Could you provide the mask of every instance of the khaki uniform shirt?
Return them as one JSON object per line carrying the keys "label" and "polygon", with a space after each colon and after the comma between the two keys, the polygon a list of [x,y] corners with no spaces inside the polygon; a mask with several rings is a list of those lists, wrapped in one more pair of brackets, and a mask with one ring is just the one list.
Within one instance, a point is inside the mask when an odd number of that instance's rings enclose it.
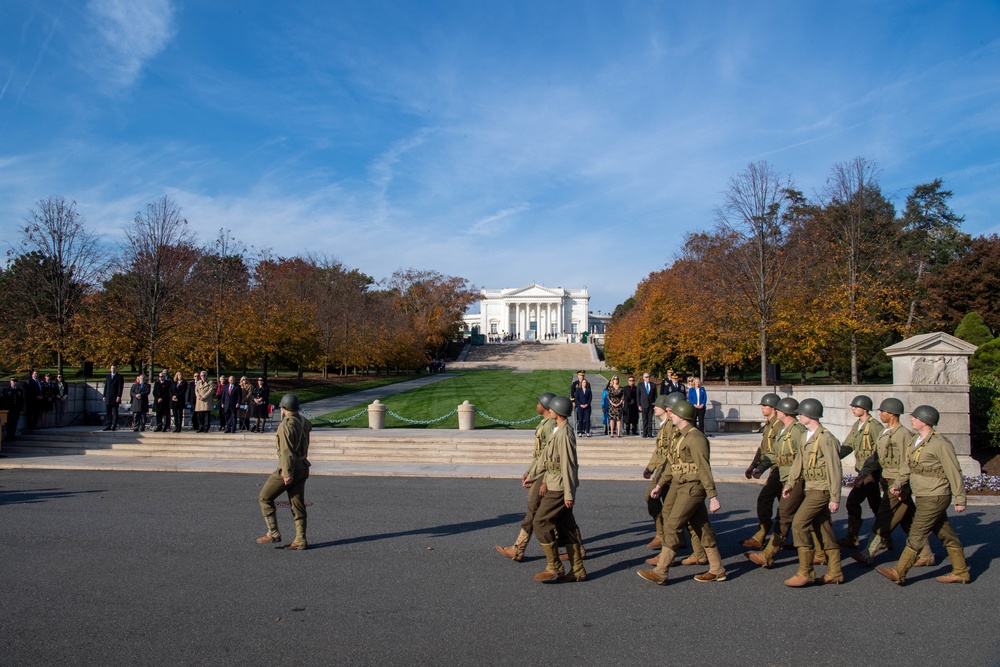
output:
{"label": "khaki uniform shirt", "polygon": [[295,477],[295,471],[308,469],[310,465],[308,460],[309,436],[312,426],[308,419],[297,412],[293,412],[284,417],[279,424],[276,435],[276,446],[279,465],[277,472],[284,477]]}
{"label": "khaki uniform shirt", "polygon": [[780,432],[771,452],[765,454],[763,461],[765,471],[768,467],[777,466],[779,470],[779,479],[783,484],[787,481],[792,464],[797,453],[804,443],[807,431],[799,421],[793,421],[789,426]]}
{"label": "khaki uniform shirt", "polygon": [[703,433],[690,424],[678,431],[678,436],[671,445],[666,467],[663,475],[669,473],[671,482],[676,484],[691,482],[701,483],[709,500],[717,496],[709,456],[708,442]]}
{"label": "khaki uniform shirt", "polygon": [[896,481],[896,487],[908,481],[913,497],[952,495],[956,505],[966,505],[966,493],[960,465],[952,443],[934,429],[927,438],[915,446],[917,435],[915,435],[900,468],[900,474]]}
{"label": "khaki uniform shirt", "polygon": [[755,454],[751,466],[755,468],[760,464],[765,456],[773,451],[778,436],[782,430],[783,424],[776,415],[766,422],[762,431],[762,435],[761,444]]}
{"label": "khaki uniform shirt", "polygon": [[668,418],[666,421],[662,423],[657,433],[656,445],[652,456],[646,467],[647,471],[654,475],[662,469],[667,459],[670,445],[677,435],[677,429]]}
{"label": "khaki uniform shirt", "polygon": [[860,473],[866,460],[874,453],[877,440],[884,429],[883,425],[870,415],[865,422],[857,420],[844,440],[840,449],[840,457],[844,458],[853,451],[855,455],[855,471]]}
{"label": "khaki uniform shirt", "polygon": [[527,472],[527,477],[537,479],[538,475],[536,469],[537,464],[543,452],[548,445],[557,422],[553,419],[543,418],[535,431],[535,448],[533,454],[533,461]]}
{"label": "khaki uniform shirt", "polygon": [[895,427],[884,429],[877,439],[873,456],[869,458],[858,474],[863,477],[881,471],[882,478],[892,487],[900,474],[900,468],[906,457],[909,444],[913,441],[913,434],[899,423]]}
{"label": "khaki uniform shirt", "polygon": [[548,445],[536,462],[535,467],[535,476],[528,479],[533,482],[540,476],[544,476],[543,481],[548,490],[563,492],[565,500],[574,500],[575,490],[579,485],[576,443],[576,435],[570,423],[566,421],[563,425],[555,427]]}
{"label": "khaki uniform shirt", "polygon": [[839,453],[841,444],[828,430],[820,426],[799,450],[791,466],[784,488],[790,490],[800,478],[805,480],[805,490],[830,491],[830,502],[840,503],[843,475]]}

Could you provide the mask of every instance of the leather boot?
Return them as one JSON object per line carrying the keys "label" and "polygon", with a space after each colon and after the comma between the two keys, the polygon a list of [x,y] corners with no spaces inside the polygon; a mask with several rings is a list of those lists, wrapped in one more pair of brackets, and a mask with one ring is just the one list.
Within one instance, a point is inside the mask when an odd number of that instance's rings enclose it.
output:
{"label": "leather boot", "polygon": [[786,586],[795,587],[802,587],[814,582],[815,578],[815,573],[813,567],[813,563],[815,555],[815,551],[810,548],[799,547],[798,552],[799,566],[798,571],[795,575],[784,582]]}
{"label": "leather boot", "polygon": [[926,567],[935,565],[936,559],[933,551],[930,547],[928,542],[921,551],[913,567]]}
{"label": "leather boot", "polygon": [[705,547],[706,556],[710,567],[708,572],[695,575],[694,579],[699,582],[720,582],[726,580],[726,572],[723,566],[720,551],[715,547]]}
{"label": "leather boot", "polygon": [[752,537],[742,542],[742,546],[749,549],[759,549],[763,548],[765,539],[767,534],[767,529],[762,522],[758,524],[758,528]]}
{"label": "leather boot", "polygon": [[648,549],[658,549],[662,548],[662,537],[658,534],[655,538],[646,545]]}
{"label": "leather boot", "polygon": [[265,521],[268,531],[266,535],[256,539],[257,543],[278,543],[282,541],[281,535],[278,529],[277,521],[275,516],[268,517],[265,517]]}
{"label": "leather boot", "polygon": [[568,554],[572,571],[559,577],[555,580],[561,583],[585,581],[587,574],[583,564],[582,549],[580,543],[571,543],[566,545],[566,550]]}
{"label": "leather boot", "polygon": [[847,548],[855,548],[859,546],[858,541],[858,536],[863,522],[860,517],[848,516],[848,531],[845,537],[841,538],[838,542],[839,546]]}
{"label": "leather boot", "polygon": [[669,568],[675,557],[675,551],[664,546],[661,551],[656,568],[649,570],[638,570],[637,573],[640,577],[657,584],[662,585],[666,585],[668,577]]}
{"label": "leather boot", "polygon": [[843,573],[841,567],[841,560],[839,548],[834,548],[826,551],[828,567],[827,573],[822,578],[821,583],[826,584],[838,584],[843,583],[844,579]]}
{"label": "leather boot", "polygon": [[964,552],[964,547],[946,547],[947,553],[952,566],[952,570],[950,574],[936,577],[937,581],[943,583],[970,583],[971,576],[967,567]]}
{"label": "leather boot", "polygon": [[524,551],[531,535],[521,528],[517,539],[513,546],[507,547],[495,546],[497,552],[506,557],[519,562],[523,560]]}
{"label": "leather boot", "polygon": [[558,547],[558,543],[553,542],[551,543],[542,543],[541,546],[545,554],[547,561],[547,568],[542,572],[533,576],[536,581],[546,581],[551,579],[555,579],[564,574],[563,567],[559,559]]}
{"label": "leather boot", "polygon": [[284,547],[285,549],[294,550],[304,550],[308,547],[306,536],[306,519],[295,519],[295,525],[296,535],[295,540]]}
{"label": "leather boot", "polygon": [[900,585],[904,585],[906,573],[913,565],[917,559],[918,553],[907,545],[903,551],[900,558],[895,567],[891,568],[882,567],[878,567],[877,571],[891,581]]}
{"label": "leather boot", "polygon": [[870,537],[866,548],[850,555],[856,561],[870,567],[874,564],[874,556],[877,552],[883,541],[879,535],[873,533]]}

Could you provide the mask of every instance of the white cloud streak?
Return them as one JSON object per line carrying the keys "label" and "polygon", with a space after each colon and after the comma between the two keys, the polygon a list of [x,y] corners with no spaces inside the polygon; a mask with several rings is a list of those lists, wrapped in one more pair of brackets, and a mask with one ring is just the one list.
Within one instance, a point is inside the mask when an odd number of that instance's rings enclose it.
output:
{"label": "white cloud streak", "polygon": [[175,35],[174,8],[169,0],[91,0],[88,4],[89,17],[100,43],[95,65],[99,73],[116,88],[126,88],[134,83],[147,63],[162,51]]}

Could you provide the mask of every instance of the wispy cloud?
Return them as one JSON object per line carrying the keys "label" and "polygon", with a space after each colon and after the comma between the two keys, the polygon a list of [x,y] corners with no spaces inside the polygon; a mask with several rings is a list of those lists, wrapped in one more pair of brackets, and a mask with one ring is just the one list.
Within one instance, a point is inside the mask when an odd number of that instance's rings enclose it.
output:
{"label": "wispy cloud", "polygon": [[175,35],[174,8],[169,0],[91,0],[88,5],[89,18],[100,39],[97,68],[115,87],[128,87],[135,81],[148,61],[160,53]]}

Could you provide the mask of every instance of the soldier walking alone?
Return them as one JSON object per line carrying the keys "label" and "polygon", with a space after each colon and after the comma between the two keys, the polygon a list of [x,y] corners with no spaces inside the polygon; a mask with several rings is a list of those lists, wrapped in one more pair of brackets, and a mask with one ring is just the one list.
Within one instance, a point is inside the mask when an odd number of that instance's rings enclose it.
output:
{"label": "soldier walking alone", "polygon": [[287,492],[295,523],[295,540],[285,545],[284,549],[303,550],[307,548],[306,529],[306,513],[304,497],[304,485],[309,476],[308,448],[311,424],[299,411],[299,398],[294,394],[286,394],[280,401],[282,420],[277,429],[276,444],[279,467],[269,476],[260,493],[259,500],[263,516],[268,530],[267,534],[257,539],[257,543],[277,543],[282,541],[278,527],[274,500],[283,493]]}

